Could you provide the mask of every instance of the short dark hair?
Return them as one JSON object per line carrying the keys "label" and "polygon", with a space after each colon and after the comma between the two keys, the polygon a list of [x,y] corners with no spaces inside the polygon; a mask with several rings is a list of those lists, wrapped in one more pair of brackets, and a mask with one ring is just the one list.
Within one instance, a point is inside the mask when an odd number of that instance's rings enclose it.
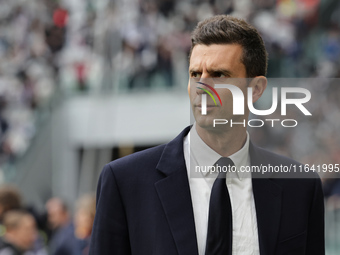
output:
{"label": "short dark hair", "polygon": [[228,15],[218,15],[208,18],[198,23],[198,24],[192,33],[191,40],[192,43],[189,58],[195,45],[200,44],[204,45],[219,44],[238,44],[242,46],[243,52],[241,62],[245,65],[247,76],[252,78],[253,77],[262,75],[265,76],[267,71],[267,52],[265,48],[263,40],[256,28],[249,24],[245,21]]}
{"label": "short dark hair", "polygon": [[5,213],[3,219],[3,224],[7,231],[13,230],[18,228],[20,225],[23,218],[28,216],[33,218],[33,216],[31,214],[24,210],[10,210]]}
{"label": "short dark hair", "polygon": [[8,211],[11,210],[16,209],[20,209],[21,207],[21,196],[19,190],[14,186],[8,185],[4,185],[0,187],[0,208],[2,209],[1,212],[0,219],[1,219],[3,214]]}

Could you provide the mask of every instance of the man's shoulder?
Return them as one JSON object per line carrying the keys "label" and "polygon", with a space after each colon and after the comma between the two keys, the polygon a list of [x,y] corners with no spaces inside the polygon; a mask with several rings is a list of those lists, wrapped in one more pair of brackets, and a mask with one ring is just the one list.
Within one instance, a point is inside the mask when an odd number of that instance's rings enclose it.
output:
{"label": "man's shoulder", "polygon": [[258,152],[257,153],[261,155],[261,159],[265,159],[266,161],[278,164],[288,165],[292,164],[297,165],[303,165],[303,164],[289,157],[276,153],[264,148],[260,147],[254,145],[254,149]]}
{"label": "man's shoulder", "polygon": [[5,241],[4,237],[0,237],[0,255],[17,255],[21,254],[13,245],[6,241]]}
{"label": "man's shoulder", "polygon": [[114,171],[126,171],[129,169],[138,167],[139,168],[143,168],[147,167],[156,166],[161,156],[166,145],[167,144],[164,144],[153,147],[140,151],[131,154],[118,159],[112,161],[105,166],[109,168],[110,168]]}
{"label": "man's shoulder", "polygon": [[143,150],[115,160],[110,162],[104,168],[104,172],[106,168],[116,174],[124,173],[133,174],[137,172],[141,172],[146,171],[150,172],[151,169],[155,170],[159,162],[162,157],[168,157],[175,158],[178,153],[173,152],[180,152],[183,147],[183,140],[189,131],[191,127],[189,126],[184,129],[178,136],[168,143],[167,143]]}

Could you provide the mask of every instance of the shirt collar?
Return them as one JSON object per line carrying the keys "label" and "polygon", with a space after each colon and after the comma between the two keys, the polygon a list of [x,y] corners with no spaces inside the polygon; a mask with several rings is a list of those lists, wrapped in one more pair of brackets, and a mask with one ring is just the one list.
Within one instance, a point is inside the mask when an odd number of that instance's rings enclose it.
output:
{"label": "shirt collar", "polygon": [[[196,128],[196,124],[195,122],[189,133],[189,141],[190,147],[189,145],[191,157],[195,158],[196,161],[199,166],[213,166],[222,156],[216,152],[205,143],[198,134]],[[247,131],[246,132],[247,136],[246,141],[241,149],[228,157],[234,162],[234,163],[238,171],[237,170],[236,174],[239,180],[241,180],[247,176],[247,173],[239,171],[240,167],[248,165],[249,155],[249,135]],[[207,176],[209,173],[209,171],[202,171],[202,176]]]}

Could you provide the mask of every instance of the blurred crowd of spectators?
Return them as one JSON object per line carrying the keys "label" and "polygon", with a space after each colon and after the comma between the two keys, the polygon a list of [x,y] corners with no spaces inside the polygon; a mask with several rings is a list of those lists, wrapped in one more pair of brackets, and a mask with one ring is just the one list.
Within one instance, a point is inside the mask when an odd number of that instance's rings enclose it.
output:
{"label": "blurred crowd of spectators", "polygon": [[58,11],[58,6],[51,1],[45,1],[35,0],[31,1],[9,0],[0,0],[0,19],[0,164],[12,159],[14,157],[23,154],[29,146],[30,142],[36,131],[37,113],[40,108],[48,104],[51,97],[55,90],[57,79],[57,74],[56,53],[61,49],[64,42],[65,29],[61,23],[57,23],[59,16],[54,14]]}
{"label": "blurred crowd of spectators", "polygon": [[36,210],[31,206],[23,206],[21,195],[14,186],[0,186],[0,255],[87,255],[89,252],[89,245],[95,213],[95,197],[92,195],[83,195],[76,203],[75,212],[73,216],[66,203],[62,199],[55,197],[48,200],[46,204],[45,210],[41,212]]}

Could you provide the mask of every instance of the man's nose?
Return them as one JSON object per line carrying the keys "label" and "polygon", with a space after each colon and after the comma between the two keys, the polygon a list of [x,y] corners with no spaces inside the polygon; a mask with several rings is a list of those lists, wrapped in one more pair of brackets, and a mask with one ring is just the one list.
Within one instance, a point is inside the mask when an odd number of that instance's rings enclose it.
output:
{"label": "man's nose", "polygon": [[201,75],[200,79],[212,79],[213,77],[209,74],[210,73],[205,70],[204,69]]}
{"label": "man's nose", "polygon": [[201,85],[200,82],[198,82],[194,85],[196,86],[196,91],[197,95],[200,95],[206,93],[205,90],[204,92],[205,87],[202,83]]}
{"label": "man's nose", "polygon": [[214,88],[214,83],[212,78],[203,78],[201,77],[196,83],[196,92],[198,95],[206,93],[205,90],[210,91],[211,93],[211,88]]}

